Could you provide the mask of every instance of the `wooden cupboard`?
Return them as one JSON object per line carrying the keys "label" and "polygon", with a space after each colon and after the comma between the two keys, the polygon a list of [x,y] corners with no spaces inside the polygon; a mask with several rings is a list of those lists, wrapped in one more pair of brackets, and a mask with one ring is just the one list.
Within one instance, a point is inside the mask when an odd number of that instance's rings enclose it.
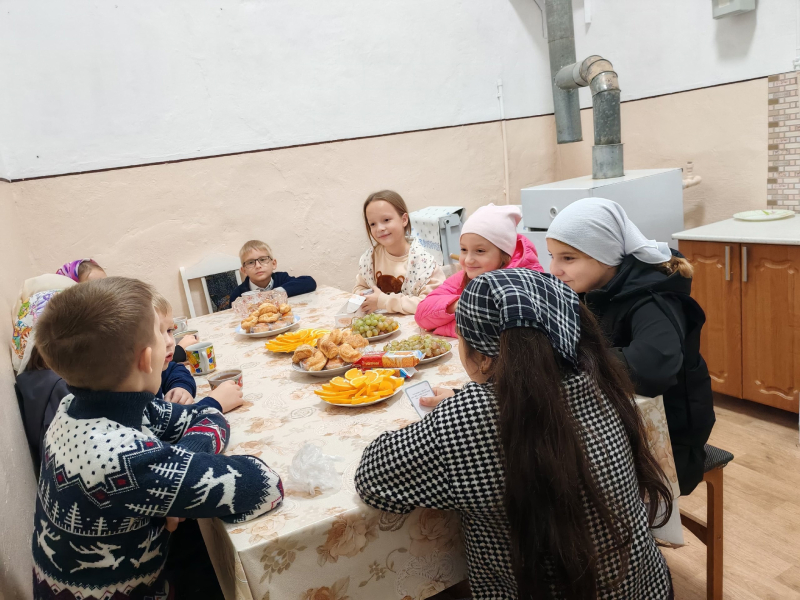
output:
{"label": "wooden cupboard", "polygon": [[708,365],[714,391],[758,402],[798,413],[800,382],[800,246],[696,241],[681,240],[678,247],[695,268],[691,294],[705,310],[706,320],[701,339],[701,351]]}

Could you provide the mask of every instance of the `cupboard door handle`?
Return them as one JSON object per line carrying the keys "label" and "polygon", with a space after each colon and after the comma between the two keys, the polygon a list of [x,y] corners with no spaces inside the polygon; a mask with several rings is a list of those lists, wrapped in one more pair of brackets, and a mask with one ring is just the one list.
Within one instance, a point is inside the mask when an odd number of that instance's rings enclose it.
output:
{"label": "cupboard door handle", "polygon": [[725,248],[725,281],[731,281],[730,262],[730,246],[726,245]]}
{"label": "cupboard door handle", "polygon": [[748,279],[747,256],[747,247],[742,245],[742,281],[747,283]]}

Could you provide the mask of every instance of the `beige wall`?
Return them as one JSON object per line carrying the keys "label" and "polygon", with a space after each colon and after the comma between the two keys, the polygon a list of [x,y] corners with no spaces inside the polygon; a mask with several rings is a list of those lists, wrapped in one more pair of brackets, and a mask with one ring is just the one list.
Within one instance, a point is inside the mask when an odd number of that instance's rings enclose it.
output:
{"label": "beige wall", "polygon": [[[20,220],[33,224],[25,231],[31,263],[40,271],[53,271],[65,261],[92,256],[112,273],[137,277],[153,282],[174,304],[176,312],[187,312],[178,270],[215,251],[236,254],[243,240],[261,237],[272,246],[281,270],[313,275],[319,282],[349,288],[354,278],[358,256],[367,246],[360,206],[368,192],[393,187],[403,195],[411,210],[434,204],[456,204],[471,210],[487,202],[505,202],[501,124],[490,123],[170,164],[13,183],[11,187]],[[704,183],[685,192],[686,227],[724,219],[738,210],[766,206],[766,78],[752,81],[622,104],[623,132],[627,168],[679,167],[692,160]],[[518,203],[520,187],[583,175],[591,171],[592,112],[582,111],[585,142],[557,147],[552,115],[506,122],[511,203]],[[204,305],[195,289],[196,307]]]}
{"label": "beige wall", "polygon": [[[685,227],[689,228],[729,218],[738,211],[766,207],[767,147],[767,79],[756,80],[621,104],[623,136],[626,169],[682,167],[689,161],[694,161],[694,173],[703,177],[702,184],[684,191]],[[593,143],[592,112],[586,109],[582,112],[583,142],[558,146],[557,179],[565,179],[589,173],[591,169],[591,147]]]}
{"label": "beige wall", "polygon": [[[0,462],[0,519],[2,535],[0,542],[0,598],[11,600],[30,598],[31,588],[31,561],[30,544],[35,502],[36,485],[29,452],[13,387],[13,377],[10,360],[0,360],[0,412],[3,416],[3,456]],[[11,200],[11,184],[0,182],[0,255],[5,257],[0,282],[0,314],[10,315],[22,280],[31,275],[26,253],[21,250],[24,230],[14,218],[14,207]],[[11,331],[10,320],[4,317],[0,322],[0,336],[4,352],[8,352]]]}
{"label": "beige wall", "polygon": [[[27,231],[32,262],[42,271],[53,271],[67,260],[92,256],[111,273],[138,277],[154,283],[175,305],[176,312],[186,312],[178,267],[189,266],[213,251],[236,255],[242,242],[259,237],[271,245],[280,267],[296,274],[312,274],[318,282],[349,288],[355,281],[357,260],[368,244],[360,205],[369,193],[386,187],[400,191],[411,210],[437,204],[462,205],[470,211],[489,202],[504,202],[503,150],[500,124],[493,123],[219,158],[15,183],[11,185],[20,218],[37,224]],[[515,172],[545,183],[554,172],[548,124],[552,119],[531,119],[520,128],[541,142],[517,155],[527,163]]]}

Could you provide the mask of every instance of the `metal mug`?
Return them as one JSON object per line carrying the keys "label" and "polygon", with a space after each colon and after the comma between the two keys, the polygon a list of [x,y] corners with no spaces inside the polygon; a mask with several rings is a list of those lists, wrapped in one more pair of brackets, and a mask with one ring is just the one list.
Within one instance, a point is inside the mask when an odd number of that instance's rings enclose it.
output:
{"label": "metal mug", "polygon": [[187,317],[180,316],[173,319],[176,328],[175,333],[180,333],[186,331],[188,328],[188,321]]}
{"label": "metal mug", "polygon": [[196,339],[198,344],[201,341],[199,333],[197,330],[187,330],[180,332],[176,332],[173,334],[177,345],[183,338],[188,335],[193,335]]}
{"label": "metal mug", "polygon": [[243,385],[243,377],[241,369],[230,369],[221,371],[208,378],[208,382],[212,390],[215,389],[223,383],[227,381],[233,381],[241,388]]}
{"label": "metal mug", "polygon": [[205,375],[214,372],[217,367],[213,344],[209,342],[201,342],[191,345],[185,349],[191,372],[195,375]]}

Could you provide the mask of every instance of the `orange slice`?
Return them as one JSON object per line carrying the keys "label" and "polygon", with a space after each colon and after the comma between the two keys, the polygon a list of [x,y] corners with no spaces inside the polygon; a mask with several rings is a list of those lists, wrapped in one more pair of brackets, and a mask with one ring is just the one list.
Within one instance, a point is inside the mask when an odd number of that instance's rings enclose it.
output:
{"label": "orange slice", "polygon": [[324,401],[331,404],[338,405],[345,404],[349,404],[351,403],[350,399],[344,398],[323,398]]}
{"label": "orange slice", "polygon": [[376,395],[369,395],[356,398],[350,403],[355,404],[363,404],[373,402],[380,399],[380,396]]}
{"label": "orange slice", "polygon": [[344,378],[349,381],[351,381],[356,378],[362,375],[360,370],[356,368],[352,368],[345,373]]}
{"label": "orange slice", "polygon": [[343,384],[335,383],[330,384],[331,388],[337,391],[346,392],[354,392],[356,389],[348,381]]}

